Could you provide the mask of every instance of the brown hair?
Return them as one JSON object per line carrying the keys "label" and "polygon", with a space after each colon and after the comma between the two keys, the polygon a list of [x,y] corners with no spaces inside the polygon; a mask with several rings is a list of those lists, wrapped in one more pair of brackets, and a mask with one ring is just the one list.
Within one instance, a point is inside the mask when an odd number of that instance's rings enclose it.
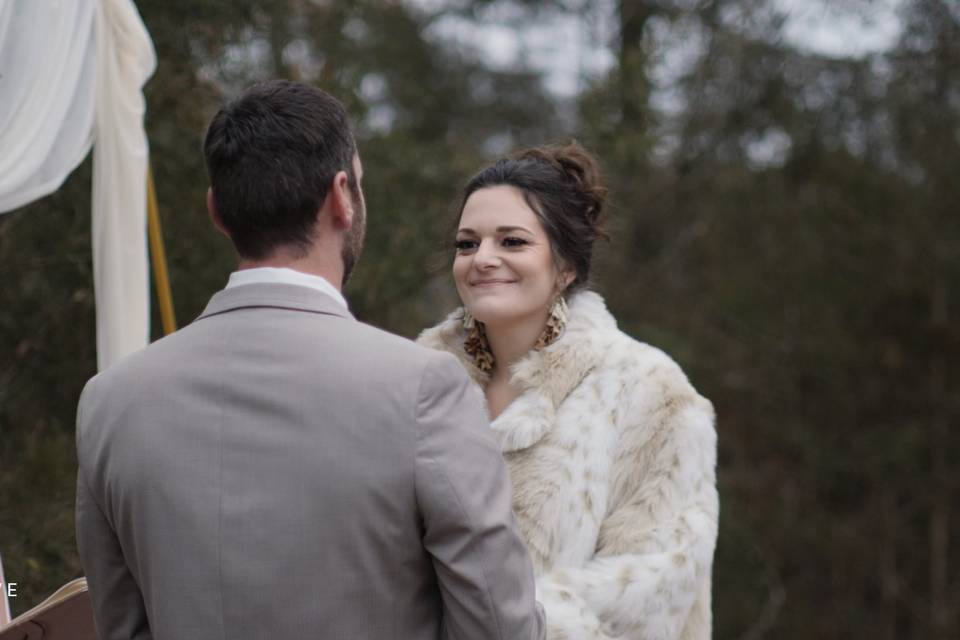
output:
{"label": "brown hair", "polygon": [[479,189],[503,185],[513,186],[521,191],[525,200],[542,224],[549,238],[554,256],[559,265],[573,269],[576,276],[564,293],[571,293],[588,285],[594,241],[598,238],[609,239],[603,228],[604,218],[604,203],[607,191],[602,182],[598,164],[594,157],[576,142],[565,145],[548,145],[521,150],[499,160],[482,170],[470,179],[464,188],[459,210],[460,215],[468,198]]}
{"label": "brown hair", "polygon": [[252,259],[263,259],[280,247],[290,247],[304,254],[309,246],[317,215],[335,175],[342,170],[346,172],[354,195],[359,194],[352,162],[356,147],[348,118],[343,106],[334,98],[318,88],[284,80],[274,80],[255,85],[220,110],[209,124],[204,143],[204,148],[213,196],[219,214],[240,256]]}

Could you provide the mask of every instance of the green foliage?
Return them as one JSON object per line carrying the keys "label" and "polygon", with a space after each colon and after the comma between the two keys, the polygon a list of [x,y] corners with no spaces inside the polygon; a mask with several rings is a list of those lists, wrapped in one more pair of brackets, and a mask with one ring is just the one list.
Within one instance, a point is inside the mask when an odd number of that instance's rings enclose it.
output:
{"label": "green foliage", "polygon": [[39,601],[62,583],[81,574],[73,534],[73,507],[76,467],[73,432],[76,399],[85,380],[94,372],[96,364],[89,230],[90,186],[89,162],[81,166],[54,196],[0,219],[0,301],[0,353],[5,354],[0,362],[0,545],[7,581],[18,583],[18,598],[10,603],[15,612]]}

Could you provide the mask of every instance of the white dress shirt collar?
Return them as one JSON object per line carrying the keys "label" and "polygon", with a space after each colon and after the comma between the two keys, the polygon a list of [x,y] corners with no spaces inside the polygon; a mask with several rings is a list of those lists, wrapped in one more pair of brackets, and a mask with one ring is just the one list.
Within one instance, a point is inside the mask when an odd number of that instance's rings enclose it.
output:
{"label": "white dress shirt collar", "polygon": [[337,300],[344,308],[348,309],[347,302],[339,290],[323,277],[286,268],[266,267],[259,267],[232,272],[226,287],[227,289],[241,285],[267,283],[277,283],[297,285],[312,288]]}

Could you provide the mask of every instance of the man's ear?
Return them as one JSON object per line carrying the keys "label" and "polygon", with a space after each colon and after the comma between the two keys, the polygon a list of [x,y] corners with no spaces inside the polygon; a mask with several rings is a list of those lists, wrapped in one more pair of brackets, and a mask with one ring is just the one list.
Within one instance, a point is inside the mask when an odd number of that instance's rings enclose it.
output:
{"label": "man's ear", "polygon": [[346,230],[352,227],[355,212],[354,211],[352,192],[349,183],[349,178],[346,171],[339,171],[333,178],[327,198],[333,224],[337,227]]}
{"label": "man's ear", "polygon": [[206,200],[207,209],[214,227],[221,233],[230,239],[229,233],[224,225],[216,204],[212,189],[212,187],[207,189]]}

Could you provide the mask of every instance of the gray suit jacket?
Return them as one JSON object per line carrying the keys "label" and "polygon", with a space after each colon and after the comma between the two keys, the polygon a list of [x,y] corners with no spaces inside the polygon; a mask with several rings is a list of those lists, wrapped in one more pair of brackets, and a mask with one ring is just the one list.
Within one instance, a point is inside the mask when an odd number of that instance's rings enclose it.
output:
{"label": "gray suit jacket", "polygon": [[331,298],[309,288],[283,284],[250,284],[218,292],[198,320],[93,378],[84,390],[78,411],[77,537],[101,638],[212,639],[531,639],[544,637],[543,615],[535,600],[531,563],[513,521],[508,476],[483,412],[481,397],[454,358],[359,323]]}

